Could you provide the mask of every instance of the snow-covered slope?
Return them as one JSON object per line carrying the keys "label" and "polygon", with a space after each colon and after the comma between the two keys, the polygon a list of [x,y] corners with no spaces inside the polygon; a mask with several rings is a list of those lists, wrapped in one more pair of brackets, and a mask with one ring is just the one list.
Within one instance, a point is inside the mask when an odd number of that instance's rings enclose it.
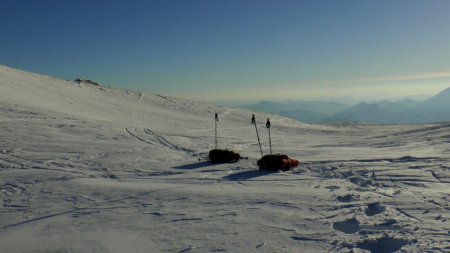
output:
{"label": "snow-covered slope", "polygon": [[[254,126],[250,124],[251,112],[246,110],[221,108],[199,102],[66,81],[0,66],[0,197],[0,239],[2,252],[322,252],[326,251],[337,252],[391,252],[399,249],[408,252],[448,252],[450,248],[449,237],[450,222],[449,209],[450,159],[449,124],[441,124],[417,126],[309,125],[274,115],[255,113],[264,152],[268,152],[267,131],[264,126],[266,118],[270,116],[273,151],[301,160],[301,166],[290,172],[268,174],[257,170],[256,161],[260,157]],[[246,158],[235,164],[210,165],[205,159],[207,152],[214,147],[214,112],[219,114],[218,130],[219,148],[234,149]]]}

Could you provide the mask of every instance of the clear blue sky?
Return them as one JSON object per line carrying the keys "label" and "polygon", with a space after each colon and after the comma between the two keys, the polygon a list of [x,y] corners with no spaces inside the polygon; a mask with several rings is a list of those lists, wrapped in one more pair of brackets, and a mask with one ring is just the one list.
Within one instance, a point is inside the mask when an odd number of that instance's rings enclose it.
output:
{"label": "clear blue sky", "polygon": [[380,0],[372,1],[350,0],[299,0],[295,1],[281,0],[203,0],[120,1],[108,0],[1,0],[0,5],[0,64],[66,79],[88,78],[110,86],[157,93],[206,101],[229,100],[278,99],[310,99],[315,97],[409,95],[436,92],[450,86],[450,0]]}

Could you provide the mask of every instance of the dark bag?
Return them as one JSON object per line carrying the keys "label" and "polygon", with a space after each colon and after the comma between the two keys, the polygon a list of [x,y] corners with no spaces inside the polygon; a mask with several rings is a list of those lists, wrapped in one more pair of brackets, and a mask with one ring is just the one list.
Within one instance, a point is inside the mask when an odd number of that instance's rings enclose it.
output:
{"label": "dark bag", "polygon": [[231,163],[239,161],[240,157],[241,158],[239,153],[238,153],[228,150],[227,150],[214,149],[209,152],[209,158],[212,164],[213,163]]}

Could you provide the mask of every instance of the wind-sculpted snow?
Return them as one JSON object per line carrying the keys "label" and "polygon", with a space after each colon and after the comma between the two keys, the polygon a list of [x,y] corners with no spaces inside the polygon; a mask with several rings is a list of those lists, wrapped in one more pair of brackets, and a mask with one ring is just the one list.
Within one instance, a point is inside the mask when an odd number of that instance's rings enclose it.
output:
{"label": "wind-sculpted snow", "polygon": [[[448,124],[410,126],[344,125],[309,125],[272,115],[255,113],[264,152],[268,153],[267,131],[264,127],[266,118],[270,116],[273,151],[300,160],[300,166],[292,171],[273,173],[258,171],[256,162],[260,155],[250,111],[215,107],[207,104],[150,94],[79,84],[0,67],[0,197],[0,239],[2,252],[311,252],[450,252],[450,149]],[[214,147],[214,112],[219,113],[218,132],[218,147],[235,150],[246,158],[237,163],[213,165],[206,160],[208,151]]]}

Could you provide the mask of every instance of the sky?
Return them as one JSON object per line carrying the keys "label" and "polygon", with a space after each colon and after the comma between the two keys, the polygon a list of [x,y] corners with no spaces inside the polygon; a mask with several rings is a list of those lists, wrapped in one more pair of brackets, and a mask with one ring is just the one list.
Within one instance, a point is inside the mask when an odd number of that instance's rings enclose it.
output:
{"label": "sky", "polygon": [[436,93],[450,86],[450,0],[382,0],[372,1],[350,0],[168,0],[155,1],[79,0],[1,0],[0,5],[0,64],[29,71],[71,80],[80,77],[90,79],[108,86],[154,93],[209,102],[234,100],[333,99],[337,97],[395,97]]}

